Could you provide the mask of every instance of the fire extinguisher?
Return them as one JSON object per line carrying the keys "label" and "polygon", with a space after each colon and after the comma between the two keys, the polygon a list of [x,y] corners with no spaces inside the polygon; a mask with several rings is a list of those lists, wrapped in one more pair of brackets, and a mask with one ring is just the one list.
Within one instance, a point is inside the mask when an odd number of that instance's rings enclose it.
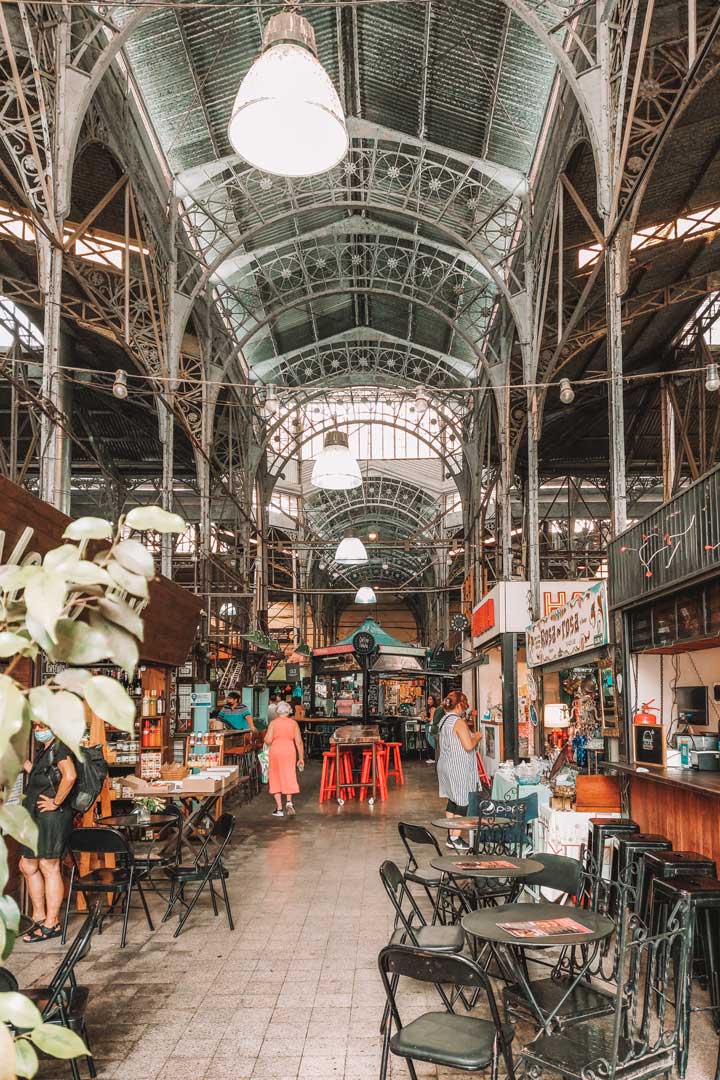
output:
{"label": "fire extinguisher", "polygon": [[634,714],[633,719],[633,724],[646,725],[660,725],[660,719],[658,715],[653,715],[659,712],[658,708],[652,705],[653,699],[649,700],[651,701],[642,704],[640,711]]}

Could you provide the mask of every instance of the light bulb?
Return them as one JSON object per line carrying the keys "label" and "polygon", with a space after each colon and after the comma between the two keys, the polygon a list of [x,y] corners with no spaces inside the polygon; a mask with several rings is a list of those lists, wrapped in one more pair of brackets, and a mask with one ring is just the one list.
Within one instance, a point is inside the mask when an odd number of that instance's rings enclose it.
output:
{"label": "light bulb", "polygon": [[416,388],[415,397],[415,408],[418,418],[422,419],[429,407],[429,400],[425,388],[421,386]]}
{"label": "light bulb", "polygon": [[346,566],[360,565],[368,562],[367,552],[364,545],[360,539],[356,537],[345,537],[339,544],[336,550],[334,558],[336,563]]}
{"label": "light bulb", "polygon": [[362,483],[360,468],[356,459],[349,449],[348,435],[335,429],[326,433],[323,448],[315,462],[310,482],[316,487],[327,490],[347,490],[359,487]]}
{"label": "light bulb", "polygon": [[275,416],[279,412],[280,403],[276,392],[276,388],[274,384],[268,384],[265,395],[264,410],[266,417],[270,418]]}
{"label": "light bulb", "polygon": [[123,369],[118,369],[115,373],[114,384],[113,382],[112,392],[115,397],[119,399],[124,399],[128,397],[127,374]]}
{"label": "light bulb", "polygon": [[574,401],[575,397],[575,393],[569,379],[565,378],[560,380],[560,400],[563,404],[568,405]]}
{"label": "light bulb", "polygon": [[342,105],[331,79],[318,60],[313,27],[297,12],[283,11],[270,18],[263,36],[263,50],[242,81],[233,108],[228,131],[229,140],[239,155],[255,167],[265,172],[288,177],[314,176],[332,169],[346,154],[349,142]]}
{"label": "light bulb", "polygon": [[706,370],[706,378],[705,387],[708,392],[717,392],[720,388],[720,375],[718,369],[718,364],[713,362],[707,365]]}
{"label": "light bulb", "polygon": [[371,541],[377,541],[378,537],[378,533],[375,531],[372,531],[368,532],[368,540]]}

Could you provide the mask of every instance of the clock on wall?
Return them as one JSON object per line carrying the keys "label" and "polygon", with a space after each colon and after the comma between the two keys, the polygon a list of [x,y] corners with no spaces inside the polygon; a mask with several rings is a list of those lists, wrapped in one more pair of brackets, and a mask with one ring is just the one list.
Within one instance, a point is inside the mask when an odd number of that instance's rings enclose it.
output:
{"label": "clock on wall", "polygon": [[463,614],[456,614],[452,616],[450,623],[452,630],[459,632],[463,632],[467,629],[469,624],[467,617]]}

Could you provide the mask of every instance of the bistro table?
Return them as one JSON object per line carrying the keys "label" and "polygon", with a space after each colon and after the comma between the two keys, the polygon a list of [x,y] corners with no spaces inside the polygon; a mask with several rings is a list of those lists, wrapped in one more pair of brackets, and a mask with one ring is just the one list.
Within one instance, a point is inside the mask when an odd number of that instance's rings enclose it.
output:
{"label": "bistro table", "polygon": [[[566,992],[556,1000],[551,1011],[543,1014],[528,980],[523,952],[524,948],[575,947],[598,943],[609,937],[616,928],[613,920],[595,912],[571,906],[548,903],[519,903],[503,905],[495,908],[481,908],[462,917],[462,926],[467,934],[487,944],[505,980],[519,987],[545,1033],[551,1033],[553,1023],[565,1002],[584,978],[594,958],[596,949],[581,949],[581,960],[575,964],[576,948],[573,948],[573,957]],[[584,933],[541,933],[535,936],[517,937],[500,924],[533,923],[569,919],[585,928]]]}
{"label": "bistro table", "polygon": [[[367,801],[370,807],[374,806],[377,790],[377,746],[381,738],[378,724],[346,724],[337,728],[330,739],[331,747],[334,746],[336,755],[336,780],[337,802],[341,807],[344,803],[343,792],[349,789],[372,789]],[[363,749],[369,747],[371,751],[371,778],[369,782],[356,781],[352,780],[348,783],[341,782],[341,751],[346,750]]]}
{"label": "bistro table", "polygon": [[99,825],[129,831],[134,830],[145,831],[152,828],[160,828],[178,820],[177,816],[159,813],[151,814],[147,817],[143,818],[136,814],[131,813],[104,817],[97,820]]}
{"label": "bistro table", "polygon": [[448,875],[466,878],[513,878],[529,876],[545,869],[542,863],[531,858],[519,858],[507,856],[460,856],[458,857],[437,857],[429,864],[434,868]]}

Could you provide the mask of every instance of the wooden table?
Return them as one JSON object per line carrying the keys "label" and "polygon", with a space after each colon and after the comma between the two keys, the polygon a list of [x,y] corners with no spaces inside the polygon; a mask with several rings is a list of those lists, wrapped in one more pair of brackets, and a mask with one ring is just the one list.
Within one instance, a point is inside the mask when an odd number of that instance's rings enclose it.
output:
{"label": "wooden table", "polygon": [[[372,788],[371,794],[368,799],[368,805],[373,806],[375,801],[377,777],[377,744],[381,739],[378,725],[348,724],[336,729],[331,738],[331,744],[335,744],[336,754],[336,771],[337,799],[338,805],[343,805],[342,790],[350,788]],[[371,781],[367,783],[341,783],[341,750],[364,748],[370,746],[372,751],[371,766]]]}
{"label": "wooden table", "polygon": [[[548,1034],[552,1032],[554,1020],[570,995],[585,977],[595,956],[596,949],[587,949],[588,944],[597,946],[614,932],[615,926],[612,919],[594,912],[572,906],[544,903],[507,904],[494,908],[483,908],[462,917],[462,925],[467,934],[487,943],[506,981],[519,987],[543,1030]],[[528,981],[523,948],[573,947],[573,961],[570,966],[566,992],[560,996],[549,1013],[543,1013]],[[565,934],[549,933],[534,937],[517,937],[500,924],[538,922],[568,918],[584,927],[586,932]],[[580,960],[575,964],[575,955],[580,952]]]}

